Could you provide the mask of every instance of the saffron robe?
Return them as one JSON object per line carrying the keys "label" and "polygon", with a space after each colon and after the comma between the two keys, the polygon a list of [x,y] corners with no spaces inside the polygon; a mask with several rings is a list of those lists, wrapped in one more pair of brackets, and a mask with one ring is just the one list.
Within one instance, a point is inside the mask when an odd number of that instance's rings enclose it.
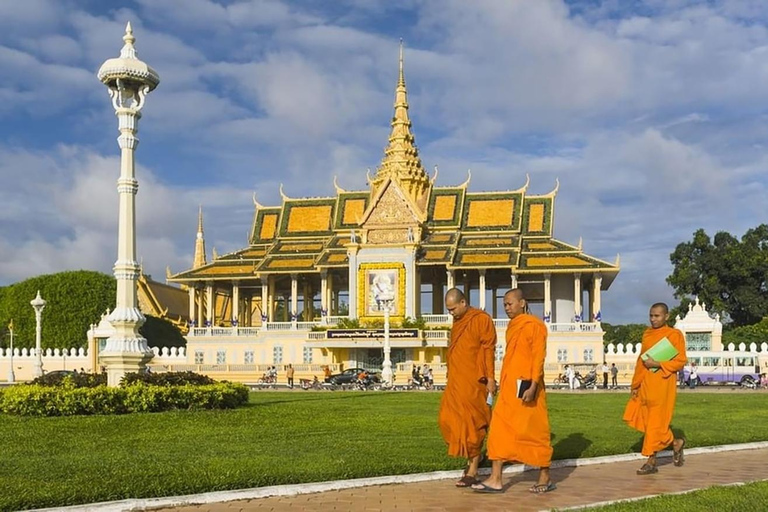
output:
{"label": "saffron robe", "polygon": [[630,399],[624,413],[623,420],[631,427],[645,434],[641,453],[645,456],[649,456],[668,447],[675,439],[670,427],[676,400],[677,386],[676,373],[682,369],[687,361],[684,336],[679,330],[666,326],[657,329],[649,328],[643,333],[641,354],[648,350],[665,336],[679,353],[670,361],[660,362],[661,368],[654,372],[645,367],[640,357],[638,357],[631,386],[631,390],[638,390],[638,396]]}
{"label": "saffron robe", "polygon": [[[520,314],[511,320],[506,331],[506,351],[502,366],[499,396],[493,414],[488,441],[488,457],[493,460],[518,461],[532,466],[549,467],[553,451],[550,441],[550,430],[544,381],[544,363],[546,355],[547,327],[537,318],[528,314]],[[538,382],[535,399],[531,402],[524,402],[517,395],[517,379],[530,380]]]}
{"label": "saffron robe", "polygon": [[438,417],[438,424],[443,437],[448,446],[448,454],[452,456],[470,458],[480,455],[483,442],[490,422],[491,412],[490,407],[487,403],[487,391],[486,382],[494,378],[494,366],[496,338],[496,331],[492,318],[483,311],[470,307],[461,318],[454,321],[451,331],[451,339],[447,355],[447,385],[442,396]]}

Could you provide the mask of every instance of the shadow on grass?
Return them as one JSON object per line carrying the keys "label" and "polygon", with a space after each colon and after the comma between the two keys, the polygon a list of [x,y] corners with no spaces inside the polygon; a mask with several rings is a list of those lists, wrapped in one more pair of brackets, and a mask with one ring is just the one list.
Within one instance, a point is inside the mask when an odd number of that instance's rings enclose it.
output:
{"label": "shadow on grass", "polygon": [[331,392],[319,392],[308,398],[304,394],[302,398],[296,397],[292,398],[288,397],[275,400],[268,400],[261,402],[255,402],[251,401],[244,407],[262,407],[280,404],[293,403],[303,403],[317,401],[346,400],[357,400],[369,398],[379,398],[387,395],[374,392],[342,392],[347,394],[342,395]]}
{"label": "shadow on grass", "polygon": [[[575,459],[580,458],[587,449],[593,444],[592,440],[585,437],[581,432],[571,434],[557,442],[553,447],[554,454],[554,458],[559,459]],[[575,467],[564,468],[558,469],[556,478],[559,482],[566,479],[574,472]]]}

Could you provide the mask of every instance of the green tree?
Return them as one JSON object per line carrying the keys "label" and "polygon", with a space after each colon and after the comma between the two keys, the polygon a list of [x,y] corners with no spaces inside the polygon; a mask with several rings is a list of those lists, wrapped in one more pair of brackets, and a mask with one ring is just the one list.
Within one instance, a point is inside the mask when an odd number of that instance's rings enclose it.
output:
{"label": "green tree", "polygon": [[642,342],[642,335],[647,327],[645,324],[637,324],[615,325],[603,322],[601,325],[604,332],[604,345],[606,346],[611,343],[616,344],[620,343],[624,344],[628,343],[635,344]]}
{"label": "green tree", "polygon": [[746,232],[740,240],[726,232],[717,232],[712,240],[703,229],[696,230],[691,241],[679,244],[669,257],[675,268],[666,281],[675,289],[675,297],[682,299],[691,296],[697,296],[713,310],[730,320],[734,326],[743,326],[759,322],[768,312],[768,225],[763,224]]}
{"label": "green tree", "polygon": [[737,327],[729,329],[724,329],[723,336],[723,343],[726,347],[731,343],[737,346],[741,343],[745,343],[748,347],[750,343],[755,343],[759,346],[764,342],[768,342],[768,316],[755,324]]}
{"label": "green tree", "polygon": [[[4,287],[0,288],[0,338],[2,346],[8,347],[9,341],[7,325],[13,320],[14,328],[14,345],[20,348],[30,348],[35,346],[35,313],[29,302],[35,297],[38,290],[47,303],[42,314],[42,331],[41,342],[43,348],[79,348],[87,346],[87,334],[90,324],[98,321],[107,308],[115,307],[116,285],[113,277],[99,272],[80,270],[38,276]],[[148,340],[148,345],[157,347],[186,345],[184,338],[175,326],[165,320],[149,316],[139,332]]]}

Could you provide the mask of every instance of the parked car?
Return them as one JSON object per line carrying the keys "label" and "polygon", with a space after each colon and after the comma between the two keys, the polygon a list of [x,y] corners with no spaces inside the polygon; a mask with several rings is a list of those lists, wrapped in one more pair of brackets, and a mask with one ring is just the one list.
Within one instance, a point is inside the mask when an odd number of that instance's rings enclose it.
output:
{"label": "parked car", "polygon": [[333,375],[325,379],[325,382],[337,385],[355,383],[359,374],[364,371],[367,373],[371,382],[381,382],[381,375],[379,370],[367,370],[360,368],[349,368],[341,372]]}
{"label": "parked car", "polygon": [[71,370],[53,370],[55,371],[46,372],[45,375],[48,376],[61,376],[62,378],[68,375],[72,375],[76,373],[75,371]]}

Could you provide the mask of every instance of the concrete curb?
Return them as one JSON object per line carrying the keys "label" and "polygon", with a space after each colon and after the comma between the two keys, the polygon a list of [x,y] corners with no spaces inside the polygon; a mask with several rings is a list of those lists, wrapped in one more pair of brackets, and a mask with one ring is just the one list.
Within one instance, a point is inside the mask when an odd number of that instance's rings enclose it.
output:
{"label": "concrete curb", "polygon": [[[144,510],[181,506],[195,505],[279,496],[290,496],[371,486],[410,483],[459,478],[462,474],[462,470],[452,470],[416,474],[396,475],[356,479],[273,486],[238,490],[212,492],[189,495],[157,498],[133,499],[54,508],[36,509],[32,512],[52,512],[56,511],[79,512],[120,512]],[[642,455],[634,453],[579,459],[569,459],[553,461],[551,468],[577,467],[645,459]],[[768,448],[768,441],[704,447],[686,449],[687,455]],[[517,474],[537,468],[517,464],[506,467],[503,474]],[[671,457],[672,451],[658,452],[657,457]],[[489,468],[481,468],[481,474],[489,473]],[[597,505],[583,505],[581,508]]]}

